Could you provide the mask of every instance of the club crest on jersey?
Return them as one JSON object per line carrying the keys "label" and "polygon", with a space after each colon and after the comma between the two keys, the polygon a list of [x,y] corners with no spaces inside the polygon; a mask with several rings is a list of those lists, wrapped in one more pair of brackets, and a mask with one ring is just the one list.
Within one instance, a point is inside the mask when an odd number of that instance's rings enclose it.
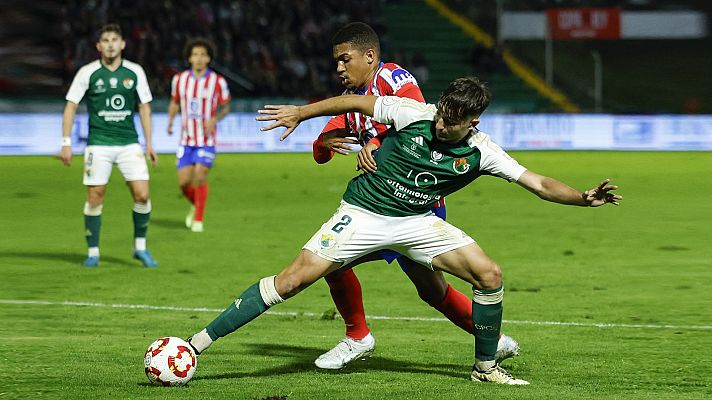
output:
{"label": "club crest on jersey", "polygon": [[114,77],[112,77],[111,79],[110,77],[109,83],[111,88],[117,88],[118,83],[118,79]]}
{"label": "club crest on jersey", "polygon": [[453,169],[456,173],[461,174],[463,174],[469,171],[470,167],[470,166],[467,159],[465,158],[458,158],[453,161]]}
{"label": "club crest on jersey", "polygon": [[335,239],[333,234],[322,234],[320,242],[321,247],[324,249],[328,249],[333,247],[336,243]]}
{"label": "club crest on jersey", "polygon": [[431,157],[430,162],[436,164],[438,164],[439,161],[441,161],[443,157],[442,153],[440,153],[437,151],[432,151],[431,153]]}
{"label": "club crest on jersey", "polygon": [[122,83],[125,89],[131,90],[134,85],[134,80],[130,78],[125,78]]}

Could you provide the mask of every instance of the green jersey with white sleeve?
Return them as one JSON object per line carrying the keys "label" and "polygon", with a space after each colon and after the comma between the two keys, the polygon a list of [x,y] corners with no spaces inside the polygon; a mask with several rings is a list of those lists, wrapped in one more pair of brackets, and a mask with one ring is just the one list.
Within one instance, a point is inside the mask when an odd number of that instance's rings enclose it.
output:
{"label": "green jersey with white sleeve", "polygon": [[107,69],[99,59],[82,67],[77,73],[66,96],[66,100],[78,104],[86,96],[89,115],[89,128],[88,145],[105,145],[114,146],[138,143],[138,137],[134,122],[134,114],[139,103],[143,104],[152,101],[152,96],[144,70],[140,65],[127,60],[122,60],[120,66],[114,71]]}
{"label": "green jersey with white sleeve", "polygon": [[379,168],[373,173],[361,174],[350,181],[343,197],[344,201],[381,215],[399,217],[423,214],[429,211],[435,202],[467,185],[481,175],[493,175],[509,181],[516,181],[526,170],[481,131],[474,130],[459,143],[451,144],[442,142],[436,138],[435,131],[437,109],[434,105],[420,103],[412,99],[389,96],[382,96],[377,99],[374,111],[374,120],[391,126],[375,158]]}

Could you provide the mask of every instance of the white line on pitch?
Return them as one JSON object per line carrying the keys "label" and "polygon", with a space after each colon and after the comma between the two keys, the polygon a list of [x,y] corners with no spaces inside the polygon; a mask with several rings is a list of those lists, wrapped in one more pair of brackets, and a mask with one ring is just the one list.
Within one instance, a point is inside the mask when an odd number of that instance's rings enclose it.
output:
{"label": "white line on pitch", "polygon": [[[99,308],[137,309],[154,310],[205,312],[220,312],[224,309],[146,305],[142,304],[112,304],[89,302],[65,301],[21,300],[14,300],[0,299],[0,304],[19,305],[42,305],[88,307]],[[639,328],[662,329],[681,329],[704,330],[712,329],[712,325],[683,325],[661,324],[632,324],[589,322],[536,321],[524,320],[503,320],[503,323],[512,324],[558,326],[565,326],[611,328]],[[443,322],[449,320],[438,317],[408,317],[367,315],[366,319],[379,320],[420,321],[428,321]],[[323,314],[310,312],[291,312],[267,311],[266,314],[281,316],[296,316],[319,317]]]}

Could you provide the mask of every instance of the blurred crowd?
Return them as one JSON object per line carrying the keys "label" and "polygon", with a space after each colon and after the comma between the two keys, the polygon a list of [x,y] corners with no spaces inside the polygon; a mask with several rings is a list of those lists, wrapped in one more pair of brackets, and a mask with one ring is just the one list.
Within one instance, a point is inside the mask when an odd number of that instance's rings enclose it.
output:
{"label": "blurred crowd", "polygon": [[200,1],[190,0],[68,0],[62,10],[63,81],[66,88],[79,67],[97,58],[95,46],[97,32],[104,23],[118,23],[122,28],[127,45],[123,56],[142,65],[146,71],[150,85],[156,96],[168,96],[170,89],[170,79],[174,73],[187,67],[182,52],[184,45],[189,38],[206,37],[217,44],[216,68],[235,82],[247,81],[255,86],[249,91],[249,84],[235,90],[267,96],[318,98],[333,94],[341,90],[335,74],[335,67],[331,57],[331,37],[342,26],[351,21],[362,21],[371,25],[382,36],[384,32],[382,22],[374,17],[379,15],[380,0],[356,0],[352,1],[330,0],[243,0],[229,1],[207,0]]}

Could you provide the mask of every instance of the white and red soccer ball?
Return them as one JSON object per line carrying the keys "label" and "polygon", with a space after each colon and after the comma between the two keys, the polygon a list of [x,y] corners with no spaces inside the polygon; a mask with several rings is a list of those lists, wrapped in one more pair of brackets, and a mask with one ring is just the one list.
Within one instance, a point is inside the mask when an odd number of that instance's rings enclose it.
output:
{"label": "white and red soccer ball", "polygon": [[190,345],[185,340],[175,337],[166,337],[158,339],[149,346],[145,353],[144,360],[145,374],[152,383],[167,386],[178,386],[185,385],[192,377],[195,371],[197,364],[197,358]]}

